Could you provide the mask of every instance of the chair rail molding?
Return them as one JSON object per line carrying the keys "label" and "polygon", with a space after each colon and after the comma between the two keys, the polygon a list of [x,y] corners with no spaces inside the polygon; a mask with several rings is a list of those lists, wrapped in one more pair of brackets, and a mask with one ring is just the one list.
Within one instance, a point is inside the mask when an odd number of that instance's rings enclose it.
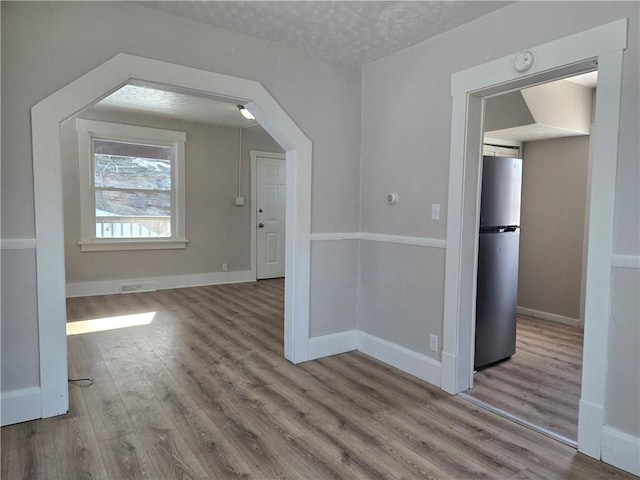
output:
{"label": "chair rail molding", "polygon": [[6,239],[2,239],[0,243],[1,247],[1,250],[36,250],[36,238],[8,238]]}
{"label": "chair rail molding", "polygon": [[640,269],[640,256],[634,255],[611,254],[611,267],[621,268]]}
{"label": "chair rail molding", "polygon": [[345,233],[319,233],[311,234],[311,241],[330,241],[353,240],[362,240],[396,244],[410,245],[444,249],[446,248],[446,240],[434,238],[388,234],[364,232],[347,232]]}

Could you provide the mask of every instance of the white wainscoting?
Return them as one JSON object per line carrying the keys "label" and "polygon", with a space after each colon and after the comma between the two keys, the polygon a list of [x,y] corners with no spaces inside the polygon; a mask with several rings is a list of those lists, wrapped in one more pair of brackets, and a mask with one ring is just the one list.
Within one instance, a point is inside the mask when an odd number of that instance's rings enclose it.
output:
{"label": "white wainscoting", "polygon": [[41,418],[41,395],[39,386],[32,387],[4,392],[0,396],[1,409],[0,414],[0,422],[2,426],[18,423],[35,419]]}
{"label": "white wainscoting", "polygon": [[309,346],[310,360],[338,354],[356,350],[366,354],[382,362],[392,366],[440,388],[441,374],[441,365],[439,361],[413,351],[401,346],[358,330],[351,330],[309,339]]}
{"label": "white wainscoting", "polygon": [[[356,329],[317,337],[309,338],[309,360],[356,350],[360,351],[374,358],[439,387],[441,379],[441,365],[439,361],[413,351],[401,346],[359,330]],[[341,232],[336,233],[321,233],[311,234],[311,242],[330,241],[358,240],[444,249],[446,248],[446,240],[422,237],[383,234],[364,232]]]}
{"label": "white wainscoting", "polygon": [[551,322],[567,325],[575,327],[579,327],[580,323],[579,319],[575,319],[573,318],[551,313],[523,307],[517,306],[517,314],[524,315]]}
{"label": "white wainscoting", "polygon": [[116,294],[120,293],[120,286],[123,284],[135,284],[154,283],[157,290],[212,285],[230,283],[235,283],[256,281],[250,270],[245,271],[215,272],[208,273],[164,276],[141,278],[69,283],[66,286],[66,296],[69,298],[86,296]]}
{"label": "white wainscoting", "polygon": [[611,426],[605,425],[602,432],[602,461],[629,472],[640,477],[640,438],[621,431]]}

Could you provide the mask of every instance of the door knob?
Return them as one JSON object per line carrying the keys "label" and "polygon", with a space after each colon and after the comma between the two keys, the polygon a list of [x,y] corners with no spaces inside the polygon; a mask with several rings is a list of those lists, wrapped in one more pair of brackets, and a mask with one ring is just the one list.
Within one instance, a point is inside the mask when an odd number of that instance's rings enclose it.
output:
{"label": "door knob", "polygon": [[259,213],[263,213],[263,209],[260,208],[258,211]]}
{"label": "door knob", "polygon": [[262,224],[261,222],[258,226],[259,228],[263,228],[264,226],[263,222]]}

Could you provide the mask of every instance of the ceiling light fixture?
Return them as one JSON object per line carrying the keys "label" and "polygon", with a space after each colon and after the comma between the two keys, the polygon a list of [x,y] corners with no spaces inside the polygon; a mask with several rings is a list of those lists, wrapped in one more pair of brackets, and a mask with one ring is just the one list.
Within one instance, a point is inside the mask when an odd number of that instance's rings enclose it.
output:
{"label": "ceiling light fixture", "polygon": [[244,107],[246,106],[240,105],[237,106],[240,112],[246,119],[251,120],[255,120],[255,118],[251,112]]}

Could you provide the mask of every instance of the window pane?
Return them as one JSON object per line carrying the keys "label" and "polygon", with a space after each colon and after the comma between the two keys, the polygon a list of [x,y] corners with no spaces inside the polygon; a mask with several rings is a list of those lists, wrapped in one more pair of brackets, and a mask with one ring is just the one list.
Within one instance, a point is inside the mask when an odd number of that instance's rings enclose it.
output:
{"label": "window pane", "polygon": [[134,238],[171,237],[171,193],[126,192],[97,190],[95,194],[96,206],[96,238]]}
{"label": "window pane", "polygon": [[122,188],[134,188],[152,190],[171,190],[171,159],[172,147],[157,146],[94,140],[94,171],[95,185],[99,187]]}

